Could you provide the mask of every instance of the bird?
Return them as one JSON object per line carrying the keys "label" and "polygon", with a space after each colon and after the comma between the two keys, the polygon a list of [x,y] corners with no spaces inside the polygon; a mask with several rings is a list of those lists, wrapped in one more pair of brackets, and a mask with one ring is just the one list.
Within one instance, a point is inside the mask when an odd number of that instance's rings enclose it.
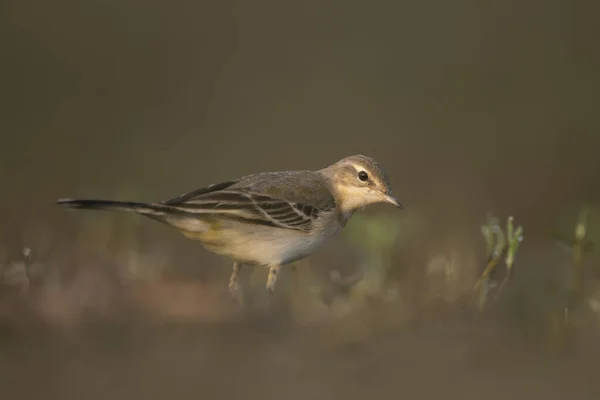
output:
{"label": "bird", "polygon": [[197,240],[208,250],[233,260],[233,269],[229,279],[228,290],[235,295],[239,289],[238,276],[243,265],[269,268],[265,290],[273,295],[278,274],[282,266],[296,262],[309,256],[342,230],[355,212],[375,203],[387,203],[403,210],[402,205],[392,192],[390,179],[384,167],[372,158],[364,155],[353,155],[344,158],[322,169],[257,173],[203,187],[160,202],[142,202],[86,199],[58,199],[57,204],[74,209],[106,210],[134,212],[174,227],[189,239]]}

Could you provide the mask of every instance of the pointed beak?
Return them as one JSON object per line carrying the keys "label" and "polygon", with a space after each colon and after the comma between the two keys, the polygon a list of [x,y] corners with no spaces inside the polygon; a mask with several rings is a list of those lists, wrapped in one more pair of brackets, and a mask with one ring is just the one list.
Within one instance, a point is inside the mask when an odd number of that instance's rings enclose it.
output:
{"label": "pointed beak", "polygon": [[386,202],[391,204],[400,209],[404,209],[402,205],[396,197],[389,192],[383,195],[384,199]]}

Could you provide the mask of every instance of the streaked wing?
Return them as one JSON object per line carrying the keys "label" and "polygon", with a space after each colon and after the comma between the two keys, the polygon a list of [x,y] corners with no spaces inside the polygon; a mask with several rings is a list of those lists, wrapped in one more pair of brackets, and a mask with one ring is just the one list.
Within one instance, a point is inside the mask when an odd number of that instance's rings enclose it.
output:
{"label": "streaked wing", "polygon": [[162,204],[169,205],[180,204],[187,201],[206,194],[215,192],[226,189],[231,186],[238,182],[234,180],[232,181],[222,182],[217,184],[213,184],[190,192],[185,193],[181,195],[167,200],[162,202]]}
{"label": "streaked wing", "polygon": [[335,204],[332,196],[319,176],[303,171],[293,172],[265,173],[245,177],[238,180],[225,182],[208,186],[163,202],[179,211],[192,214],[211,214],[218,217],[276,227],[304,231],[310,230],[316,220],[326,212],[332,210]]}
{"label": "streaked wing", "polygon": [[209,214],[233,220],[295,230],[308,231],[323,211],[312,205],[292,202],[260,194],[253,193],[238,189],[228,189],[211,192],[205,192],[199,196],[188,197],[186,201],[179,201],[169,200],[166,204],[179,211],[191,214]]}

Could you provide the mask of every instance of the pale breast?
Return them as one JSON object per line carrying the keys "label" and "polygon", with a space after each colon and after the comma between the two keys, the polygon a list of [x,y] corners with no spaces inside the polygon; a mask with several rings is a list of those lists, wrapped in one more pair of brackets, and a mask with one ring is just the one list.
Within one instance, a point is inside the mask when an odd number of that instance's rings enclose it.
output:
{"label": "pale breast", "polygon": [[218,232],[212,232],[210,241],[197,237],[207,249],[228,257],[243,263],[266,266],[275,264],[284,265],[300,260],[312,254],[333,236],[338,233],[342,226],[333,215],[324,217],[311,233],[295,230],[252,225],[232,221],[221,226]]}

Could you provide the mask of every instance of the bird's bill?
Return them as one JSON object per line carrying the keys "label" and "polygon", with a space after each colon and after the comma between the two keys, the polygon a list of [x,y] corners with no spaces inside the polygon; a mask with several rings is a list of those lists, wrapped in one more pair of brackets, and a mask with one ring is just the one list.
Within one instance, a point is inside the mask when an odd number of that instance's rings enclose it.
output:
{"label": "bird's bill", "polygon": [[384,201],[391,204],[400,209],[404,209],[402,205],[396,197],[391,194],[387,193],[389,194],[383,194]]}

